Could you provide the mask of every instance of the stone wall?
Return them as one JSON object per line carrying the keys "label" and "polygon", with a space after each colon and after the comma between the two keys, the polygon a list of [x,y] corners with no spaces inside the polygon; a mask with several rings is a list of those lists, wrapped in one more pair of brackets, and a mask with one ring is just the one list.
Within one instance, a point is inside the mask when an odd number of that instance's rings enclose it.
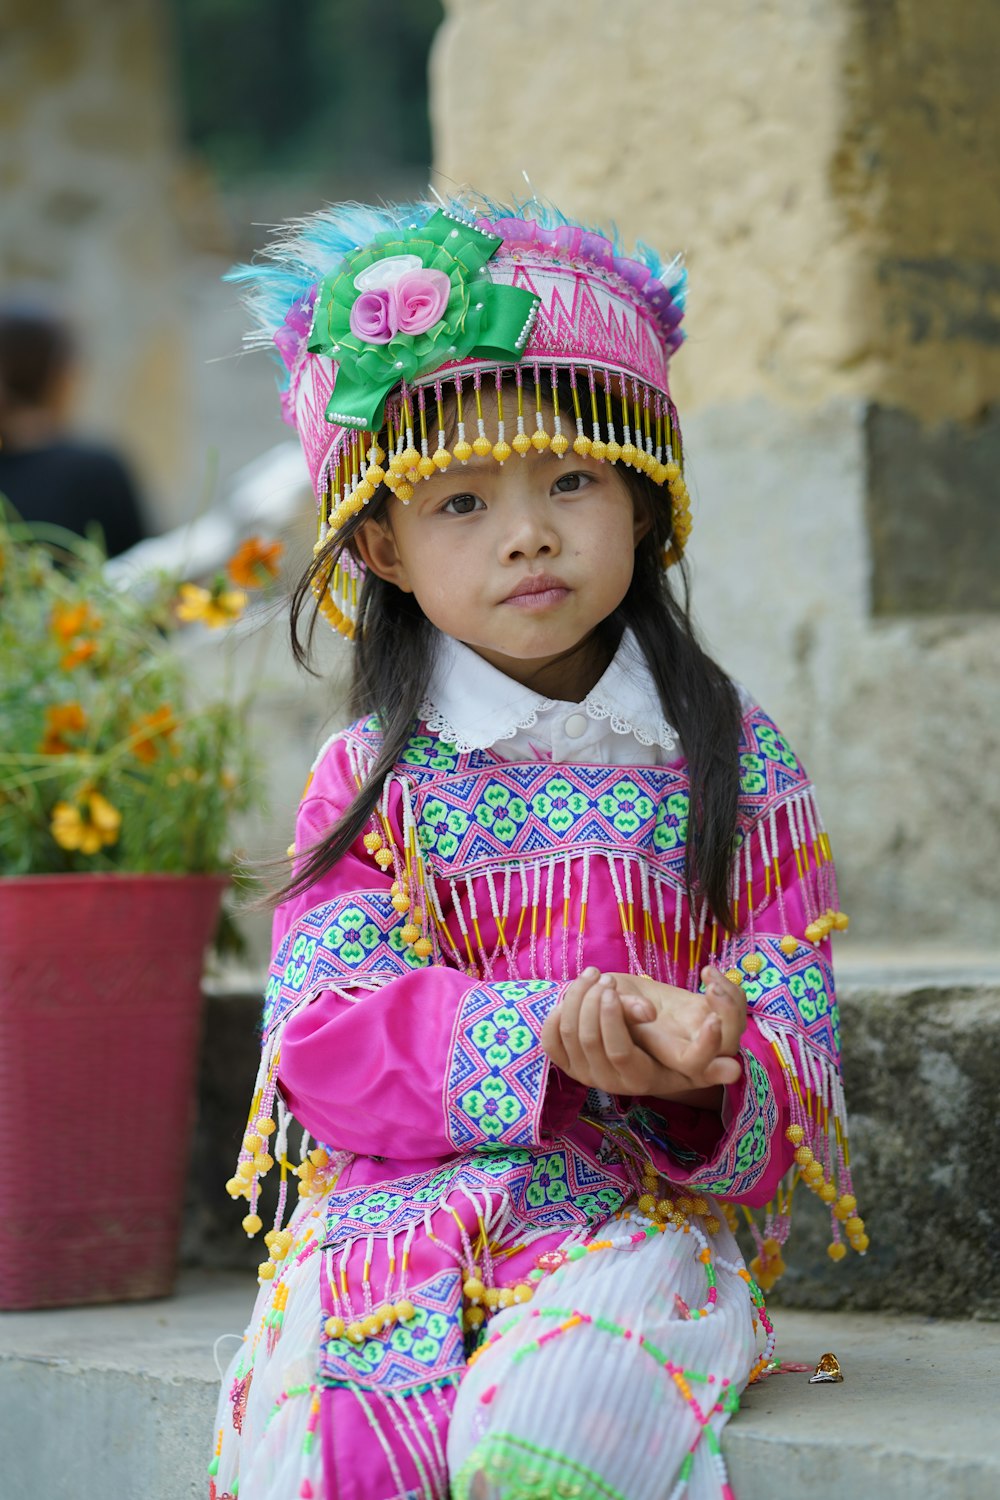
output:
{"label": "stone wall", "polygon": [[177,313],[180,290],[178,259],[179,238],[173,191],[176,162],[164,59],[167,46],[156,0],[49,0],[42,6],[23,0],[6,0],[4,45],[0,53],[0,278],[5,290],[27,285],[58,300],[77,325],[86,357],[79,418],[83,426],[119,443],[137,467],[156,509],[167,500],[180,455],[186,452],[189,405],[185,395],[186,337]]}
{"label": "stone wall", "polygon": [[687,344],[676,361],[676,393],[685,427],[696,525],[690,551],[698,615],[712,648],[782,722],[819,783],[855,933],[870,944],[984,949],[1000,941],[1000,699],[999,532],[993,524],[1000,381],[1000,199],[996,180],[1000,118],[990,61],[1000,41],[1000,13],[985,0],[861,3],[847,1],[625,0],[611,9],[595,0],[450,0],[431,64],[437,165],[445,184],[467,182],[501,196],[531,185],[569,211],[686,255],[691,277]]}

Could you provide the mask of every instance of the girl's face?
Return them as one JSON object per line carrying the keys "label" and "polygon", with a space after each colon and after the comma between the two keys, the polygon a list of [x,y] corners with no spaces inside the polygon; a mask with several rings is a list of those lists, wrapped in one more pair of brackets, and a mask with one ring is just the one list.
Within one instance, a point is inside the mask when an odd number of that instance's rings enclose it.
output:
{"label": "girl's face", "polygon": [[523,458],[513,455],[502,467],[490,458],[475,458],[419,483],[409,504],[390,499],[386,523],[367,522],[358,535],[359,551],[375,573],[414,595],[424,614],[443,632],[463,642],[505,674],[529,686],[550,685],[549,668],[564,664],[556,679],[564,690],[550,695],[567,698],[572,686],[582,698],[607,664],[589,651],[596,627],[620,605],[632,580],[635,547],[648,525],[637,518],[632,496],[613,465],[568,453],[562,458],[532,451]]}

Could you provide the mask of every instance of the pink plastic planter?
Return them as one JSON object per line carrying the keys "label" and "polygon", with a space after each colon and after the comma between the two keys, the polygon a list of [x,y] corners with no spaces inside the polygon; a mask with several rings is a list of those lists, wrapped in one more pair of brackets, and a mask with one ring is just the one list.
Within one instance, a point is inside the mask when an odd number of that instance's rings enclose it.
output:
{"label": "pink plastic planter", "polygon": [[14,1309],[160,1297],[173,1291],[192,1117],[200,1026],[202,969],[205,950],[215,930],[224,876],[84,874],[0,879],[0,1309]]}

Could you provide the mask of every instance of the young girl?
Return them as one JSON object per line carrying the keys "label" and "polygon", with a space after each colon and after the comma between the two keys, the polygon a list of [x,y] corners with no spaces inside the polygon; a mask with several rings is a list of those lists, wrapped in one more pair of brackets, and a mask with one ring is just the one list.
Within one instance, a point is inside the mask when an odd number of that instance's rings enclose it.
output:
{"label": "young girl", "polygon": [[[447,206],[330,210],[300,224],[250,276],[261,324],[288,366],[285,409],[301,436],[321,507],[316,562],[293,602],[296,624],[312,587],[320,612],[354,641],[354,722],[321,750],[301,805],[266,996],[262,1063],[232,1195],[250,1200],[244,1229],[259,1232],[258,1179],[278,1162],[281,1202],[250,1327],[223,1385],[210,1475],[213,1500],[573,1496],[604,1500],[731,1496],[718,1437],[741,1392],[770,1362],[774,1342],[761,1295],[781,1271],[792,1168],[833,1210],[833,1258],[868,1245],[849,1179],[828,934],[842,926],[826,836],[804,771],[774,724],[701,650],[665,571],[680,564],[691,522],[667,362],[679,343],[685,273],[642,248],[636,257],[535,202],[513,209],[461,199]],[[765,1209],[749,1271],[733,1237],[734,1205]],[[307,1131],[296,1168],[287,1159],[289,1115]],[[282,1228],[289,1171],[297,1175],[300,1203]]]}

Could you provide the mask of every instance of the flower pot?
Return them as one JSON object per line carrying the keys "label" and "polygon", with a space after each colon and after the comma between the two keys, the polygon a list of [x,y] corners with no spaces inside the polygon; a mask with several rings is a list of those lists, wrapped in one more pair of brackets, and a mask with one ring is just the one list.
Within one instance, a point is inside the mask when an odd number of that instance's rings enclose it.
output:
{"label": "flower pot", "polygon": [[225,876],[147,875],[110,873],[26,876],[0,879],[0,1294],[0,1309],[15,1309],[160,1297],[171,1293],[175,1279],[200,1030],[202,968],[205,950],[214,933]]}

